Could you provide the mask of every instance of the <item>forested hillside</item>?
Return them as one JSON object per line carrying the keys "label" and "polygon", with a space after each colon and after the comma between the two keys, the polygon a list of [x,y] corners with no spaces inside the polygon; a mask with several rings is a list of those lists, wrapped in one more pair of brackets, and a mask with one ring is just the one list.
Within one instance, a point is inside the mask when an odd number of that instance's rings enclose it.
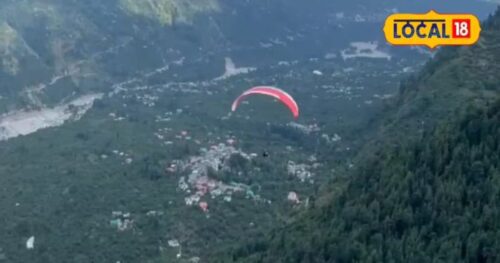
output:
{"label": "forested hillside", "polygon": [[345,190],[326,206],[319,209],[314,209],[298,222],[273,234],[270,242],[253,243],[234,252],[232,260],[240,261],[243,257],[249,262],[259,261],[272,262],[428,262],[436,260],[440,262],[496,262],[500,245],[498,241],[500,234],[499,222],[500,164],[500,101],[487,110],[474,109],[458,122],[442,126],[430,134],[424,135],[417,144],[402,145],[398,148],[381,150],[363,164]]}
{"label": "forested hillside", "polygon": [[[498,145],[497,108],[492,107],[499,91],[499,15],[490,18],[483,28],[483,39],[474,47],[441,49],[422,71],[401,85],[401,95],[396,97],[401,79],[421,70],[431,53],[423,49],[388,46],[380,29],[386,16],[395,12],[425,12],[432,8],[443,12],[472,12],[484,19],[494,9],[491,3],[463,0],[380,1],[358,0],[245,0],[0,0],[0,262],[161,262],[200,263],[209,261],[267,262],[378,261],[425,261],[439,254],[452,262],[458,247],[463,257],[488,256],[487,248],[496,248],[494,235],[496,214],[480,210],[486,204],[494,212]],[[246,99],[235,113],[230,107],[235,97],[256,85],[273,85],[287,91],[300,106],[300,118],[294,119],[282,104],[261,96]],[[418,250],[426,259],[413,256]]]}
{"label": "forested hillside", "polygon": [[500,73],[500,53],[498,49],[500,41],[500,16],[498,12],[490,16],[482,25],[481,37],[476,45],[468,47],[445,47],[438,51],[434,58],[428,62],[422,71],[404,81],[400,87],[400,93],[393,105],[382,115],[383,123],[380,130],[385,136],[401,134],[407,135],[418,135],[422,129],[433,128],[436,124],[454,114],[457,109],[461,109],[465,104],[472,103],[479,105],[496,100],[499,91]]}
{"label": "forested hillside", "polygon": [[361,152],[356,169],[342,178],[337,178],[316,202],[311,201],[308,210],[294,222],[270,233],[268,237],[242,245],[221,256],[228,262],[468,262],[498,262],[500,247],[499,209],[500,185],[500,113],[498,61],[500,54],[498,47],[500,32],[500,13],[498,12],[484,23],[481,41],[474,47],[442,49],[419,74],[402,84],[400,94],[392,106],[381,117],[385,122],[376,122],[379,136],[389,136],[378,140],[381,144],[372,144]]}

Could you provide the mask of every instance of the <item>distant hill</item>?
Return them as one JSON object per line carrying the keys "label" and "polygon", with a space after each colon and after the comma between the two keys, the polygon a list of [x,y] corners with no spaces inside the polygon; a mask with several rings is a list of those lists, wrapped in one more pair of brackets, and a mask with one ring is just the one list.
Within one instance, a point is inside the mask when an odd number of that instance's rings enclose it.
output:
{"label": "distant hill", "polygon": [[[0,12],[0,97],[0,113],[23,107],[39,107],[46,104],[53,104],[73,95],[98,91],[108,91],[111,85],[139,72],[155,69],[183,58],[188,62],[198,64],[200,59],[216,55],[221,59],[227,54],[251,50],[251,57],[258,61],[262,56],[255,56],[255,49],[274,41],[279,42],[289,38],[317,39],[320,35],[326,43],[307,41],[297,45],[296,49],[305,52],[327,46],[345,46],[353,39],[372,38],[374,30],[365,24],[378,23],[393,9],[426,9],[432,2],[394,4],[391,0],[374,3],[364,0],[331,2],[319,0],[307,2],[295,0],[291,1],[246,1],[212,0],[201,1],[187,0],[111,0],[107,1],[49,0],[41,2],[30,0],[3,0]],[[461,0],[464,9],[470,4],[472,9],[483,15],[489,4],[471,4],[467,1]],[[290,49],[291,54],[300,53]]]}
{"label": "distant hill", "polygon": [[498,207],[500,186],[500,79],[498,61],[500,54],[498,47],[500,36],[500,11],[484,23],[482,37],[478,44],[472,47],[442,48],[420,73],[402,84],[400,95],[375,124],[379,133],[375,136],[377,143],[372,143],[361,152],[357,167],[344,178],[339,178],[294,222],[277,229],[266,238],[238,246],[213,261],[240,262],[491,262],[497,262],[500,247],[498,243],[500,211]]}

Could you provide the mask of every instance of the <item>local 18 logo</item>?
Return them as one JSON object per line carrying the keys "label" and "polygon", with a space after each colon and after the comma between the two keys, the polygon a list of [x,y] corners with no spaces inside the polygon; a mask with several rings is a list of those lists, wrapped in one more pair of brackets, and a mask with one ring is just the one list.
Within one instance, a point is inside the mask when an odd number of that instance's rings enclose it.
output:
{"label": "local 18 logo", "polygon": [[475,16],[471,14],[440,14],[434,11],[430,11],[425,14],[392,14],[387,18],[383,29],[385,34],[386,39],[390,44],[397,45],[420,45],[427,46],[432,49],[438,46],[453,45],[453,46],[466,45],[472,45],[478,41],[481,29],[479,19]]}

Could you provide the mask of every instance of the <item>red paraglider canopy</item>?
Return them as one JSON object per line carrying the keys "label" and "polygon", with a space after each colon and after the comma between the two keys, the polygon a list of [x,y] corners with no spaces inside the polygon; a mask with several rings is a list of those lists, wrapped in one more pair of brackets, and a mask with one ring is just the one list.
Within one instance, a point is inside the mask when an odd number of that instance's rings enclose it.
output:
{"label": "red paraglider canopy", "polygon": [[273,97],[277,99],[287,106],[292,113],[294,118],[297,119],[299,115],[299,109],[297,104],[295,100],[289,94],[282,90],[278,88],[269,86],[258,86],[250,89],[244,92],[233,102],[232,107],[232,111],[235,111],[239,105],[246,97],[250,95],[257,94],[265,95]]}

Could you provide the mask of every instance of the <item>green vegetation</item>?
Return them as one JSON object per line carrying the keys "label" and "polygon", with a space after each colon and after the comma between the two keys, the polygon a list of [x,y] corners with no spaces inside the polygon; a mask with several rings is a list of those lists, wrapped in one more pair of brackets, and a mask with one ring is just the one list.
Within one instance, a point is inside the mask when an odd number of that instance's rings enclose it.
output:
{"label": "green vegetation", "polygon": [[216,11],[219,9],[217,0],[196,1],[182,0],[120,0],[120,5],[128,12],[134,15],[140,15],[157,21],[163,25],[171,25],[175,22],[182,22],[187,23],[191,22],[196,14],[205,12]]}
{"label": "green vegetation", "polygon": [[500,188],[500,100],[494,105],[486,109],[469,108],[468,114],[462,117],[460,121],[442,125],[435,131],[425,135],[415,144],[403,144],[393,148],[385,148],[375,153],[362,164],[347,184],[346,188],[326,205],[311,211],[297,222],[271,234],[271,241],[262,241],[249,244],[234,251],[228,261],[247,262],[434,262],[496,262],[499,248],[500,226],[498,220],[500,213],[498,205]]}
{"label": "green vegetation", "polygon": [[337,262],[497,262],[500,248],[499,202],[500,190],[500,80],[498,60],[500,53],[497,48],[500,38],[500,10],[484,23],[483,37],[477,46],[465,48],[445,48],[417,75],[401,85],[401,94],[374,125],[378,132],[376,139],[361,151],[357,159],[357,168],[334,180],[304,214],[300,215],[296,221],[273,231],[265,237],[235,247],[212,258],[214,262]]}
{"label": "green vegetation", "polygon": [[[498,46],[500,42],[500,16],[498,13],[484,22],[480,40],[477,44],[471,47],[443,47],[427,64],[420,73],[406,80],[400,87],[400,94],[397,98],[392,108],[388,109],[383,119],[384,131],[403,134],[403,130],[408,135],[418,135],[421,128],[432,128],[436,123],[448,118],[457,110],[470,103],[481,105],[496,100],[500,83],[500,70]],[[391,134],[385,134],[386,138]]]}
{"label": "green vegetation", "polygon": [[[204,259],[216,248],[258,237],[269,231],[273,225],[282,225],[293,220],[293,215],[302,211],[308,197],[329,179],[330,170],[352,152],[344,150],[348,146],[354,148],[352,142],[357,136],[347,132],[367,121],[367,112],[381,104],[376,100],[368,107],[356,107],[375,93],[385,93],[396,90],[397,77],[385,77],[379,70],[382,61],[361,61],[304,62],[298,67],[267,68],[197,89],[176,84],[168,88],[162,86],[172,72],[165,72],[162,78],[140,80],[149,84],[142,89],[133,89],[143,83],[138,83],[119,94],[99,100],[82,120],[1,143],[0,162],[0,185],[5,186],[0,203],[4,213],[0,246],[8,259],[17,262],[54,262],[62,258],[71,261],[117,261],[146,262],[153,259],[174,261],[178,249],[167,246],[170,239],[177,239],[182,245],[183,256],[179,262],[196,255]],[[179,190],[179,178],[188,172],[173,174],[164,171],[172,161],[198,155],[200,150],[225,141],[228,136],[234,136],[237,147],[248,153],[257,153],[257,158],[251,161],[243,160],[238,155],[230,156],[228,170],[210,172],[210,176],[227,184],[236,183],[248,185],[251,193],[234,193],[230,202],[220,198],[206,198],[210,211],[209,219],[197,206],[186,206],[184,198],[186,194]],[[286,125],[292,118],[285,107],[261,97],[254,97],[229,119],[221,119],[229,113],[230,104],[237,94],[258,81],[268,82],[277,81],[292,88],[304,109],[304,120],[311,120],[313,116],[321,116],[321,132],[331,135],[338,132],[344,140],[326,145],[317,139],[320,134],[306,135]],[[318,158],[317,162],[327,164],[318,168],[313,178],[316,183],[304,182],[287,173],[287,160],[304,164],[313,153]],[[117,230],[117,221],[112,215],[113,211],[129,212],[134,222],[132,229],[123,232]],[[341,71],[343,67],[352,67],[360,71],[333,77],[326,76],[319,80],[310,72],[320,64],[325,65],[324,74]],[[354,82],[366,89],[352,89],[348,95],[333,88],[325,89],[320,87],[334,82],[346,87]],[[286,200],[289,191],[295,191],[305,203],[295,206]],[[35,249],[27,253],[24,242],[31,235],[36,236]],[[183,130],[187,131],[192,140],[176,139]],[[388,84],[382,87],[370,85],[380,81]],[[294,89],[302,85],[316,89]],[[263,151],[269,151],[269,157],[261,157]],[[256,195],[265,200],[257,201],[252,200]],[[175,73],[185,68],[172,67]],[[133,160],[130,164],[125,163],[128,156]],[[160,133],[165,138],[159,139],[155,133]],[[284,77],[291,70],[294,76]],[[115,154],[115,150],[127,155]],[[171,121],[156,121],[167,118]],[[353,97],[349,102],[345,96]]]}
{"label": "green vegetation", "polygon": [[141,15],[149,18],[158,20],[162,24],[169,25],[173,24],[174,20],[175,12],[175,8],[171,0],[147,0],[143,1],[125,0],[121,0],[120,3],[127,11],[135,15]]}
{"label": "green vegetation", "polygon": [[0,27],[0,52],[2,59],[1,68],[6,72],[12,75],[16,75],[19,70],[19,63],[16,57],[11,53],[12,49],[16,42],[17,36],[16,31],[9,26],[6,22],[1,22]]}
{"label": "green vegetation", "polygon": [[[172,50],[179,48],[187,48],[195,43],[197,49],[200,45],[200,40],[195,36],[194,29],[185,25],[192,23],[198,16],[219,10],[218,1],[163,0],[128,1],[124,0],[98,1],[94,0],[82,2],[78,1],[47,0],[42,3],[30,0],[5,0],[0,11],[0,87],[0,96],[9,99],[0,102],[0,112],[23,107],[39,107],[39,104],[53,105],[73,96],[108,89],[112,82],[117,82],[137,73],[137,71],[161,67],[163,62],[180,58],[172,58]],[[172,25],[173,22],[183,23],[185,28],[172,33],[173,28],[165,29],[164,25]],[[44,90],[35,92],[29,91],[45,85],[49,87]],[[163,43],[147,50],[143,47],[152,45],[157,42]],[[194,48],[182,55],[192,55]]]}
{"label": "green vegetation", "polygon": [[[416,234],[428,234],[434,223],[444,224],[440,215],[428,215],[425,204],[444,205],[454,192],[449,189],[461,189],[468,196],[463,209],[478,214],[480,202],[487,203],[494,219],[495,177],[490,172],[498,172],[498,137],[494,136],[496,108],[477,110],[430,133],[412,127],[426,113],[426,123],[439,122],[473,99],[486,104],[495,97],[497,79],[480,74],[497,72],[495,44],[497,32],[489,29],[479,46],[481,54],[472,57],[466,49],[444,49],[422,74],[402,86],[402,96],[384,114],[381,136],[401,140],[407,135],[413,135],[417,142],[403,141],[395,149],[391,146],[362,151],[367,161],[355,161],[353,166],[348,165],[364,141],[364,124],[394,91],[403,68],[417,65],[422,56],[395,56],[391,62],[369,59],[320,58],[327,52],[337,51],[329,44],[347,45],[351,38],[331,33],[331,25],[325,22],[334,8],[349,7],[351,3],[312,5],[303,1],[226,1],[225,14],[201,15],[220,9],[216,1],[160,0],[48,0],[35,4],[30,0],[5,0],[0,19],[10,22],[0,28],[0,47],[9,50],[20,63],[17,76],[0,71],[0,112],[32,106],[31,95],[50,106],[90,92],[108,92],[120,85],[119,93],[104,97],[80,120],[0,143],[0,238],[0,262],[193,262],[213,256],[214,262],[238,260],[275,262],[353,260],[404,258],[390,245],[421,244]],[[237,154],[228,157],[226,167],[208,170],[209,177],[229,185],[243,186],[243,191],[213,198],[207,194],[200,200],[208,203],[209,214],[204,214],[196,204],[189,206],[180,179],[191,171],[169,171],[173,162],[185,161],[233,137],[236,147],[257,157],[249,160]],[[321,131],[311,134],[287,125],[292,120],[285,108],[261,98],[253,98],[229,117],[230,102],[244,89],[262,83],[279,84],[294,94],[302,108],[299,128],[317,124]],[[484,239],[473,237],[465,246],[465,257],[471,257],[482,246],[490,249],[488,220],[470,225],[469,232],[488,236]],[[457,84],[443,85],[464,75],[466,58],[475,61],[476,57],[484,59],[485,69],[467,72],[472,79],[479,79],[456,94],[448,90]],[[256,66],[257,71],[217,82],[209,81],[222,74],[224,56],[232,56],[238,66]],[[301,180],[287,169],[290,162],[314,169],[313,180]],[[258,241],[234,249],[229,257],[215,258],[214,251],[250,240]],[[491,187],[484,196],[475,190],[488,186],[482,181],[473,181],[468,174],[482,170]],[[465,223],[471,218],[460,214],[461,207],[449,205],[442,210]],[[473,151],[473,170],[457,165]],[[354,26],[345,23],[342,31],[364,33],[356,22]],[[384,229],[388,241],[373,239],[371,233]],[[30,236],[36,236],[35,249],[27,251],[25,243]],[[302,202],[296,205],[286,199],[293,190]],[[448,229],[444,227],[437,234],[452,241]],[[408,211],[408,203],[413,205],[420,218],[412,219],[414,211]],[[177,258],[180,248],[168,243],[176,239],[182,248],[182,256]],[[409,182],[419,196],[408,196]],[[257,239],[280,225],[266,240]],[[22,89],[29,87],[46,87],[29,93]],[[435,244],[423,251],[445,250]],[[478,137],[473,117],[482,125]],[[452,171],[466,179],[455,182]],[[489,28],[497,27],[495,18],[491,18]],[[313,70],[322,70],[323,76],[312,75]],[[451,101],[434,99],[446,95]],[[422,87],[421,91],[411,94],[415,87]],[[323,41],[310,41],[321,35]],[[468,89],[477,84],[478,91]]]}

